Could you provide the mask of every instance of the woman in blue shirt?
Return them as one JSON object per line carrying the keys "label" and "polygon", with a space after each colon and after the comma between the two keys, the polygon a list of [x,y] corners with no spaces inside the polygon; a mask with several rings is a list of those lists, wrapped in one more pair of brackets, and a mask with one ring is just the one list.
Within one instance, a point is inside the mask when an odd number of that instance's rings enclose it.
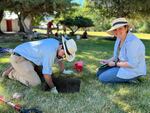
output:
{"label": "woman in blue shirt", "polygon": [[137,79],[138,77],[146,75],[146,71],[145,54],[145,47],[141,40],[139,39],[129,31],[130,27],[130,26],[126,19],[124,18],[116,18],[112,23],[112,27],[107,32],[108,34],[113,35],[116,37],[117,37],[114,48],[114,54],[112,58],[105,60],[100,61],[101,64],[106,65],[107,65],[107,67],[102,69],[101,71],[101,69],[97,72],[97,76],[99,80],[105,83],[111,83],[124,82],[128,82],[132,80]]}

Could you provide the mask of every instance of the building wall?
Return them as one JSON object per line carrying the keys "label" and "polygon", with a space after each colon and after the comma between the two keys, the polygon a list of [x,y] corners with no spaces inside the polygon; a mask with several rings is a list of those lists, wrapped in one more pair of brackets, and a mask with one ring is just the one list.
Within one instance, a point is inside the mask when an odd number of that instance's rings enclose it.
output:
{"label": "building wall", "polygon": [[14,32],[18,32],[20,29],[18,22],[18,19],[14,19],[16,20],[12,20],[12,28]]}
{"label": "building wall", "polygon": [[[16,19],[11,19],[12,23],[12,32],[18,32],[20,29],[18,21],[19,21],[17,17]],[[3,32],[7,32],[7,22],[6,24],[7,19],[2,19],[0,26],[1,31]],[[26,20],[24,21],[28,28],[28,30],[31,23],[31,18],[27,17],[29,18],[24,19]],[[9,18],[9,20],[10,20],[10,19]]]}
{"label": "building wall", "polygon": [[[10,20],[12,21],[12,32],[17,32],[21,29],[20,28],[18,24],[18,19],[14,19]],[[1,31],[6,32],[7,32],[7,24],[6,23],[7,19],[2,19],[0,27]]]}
{"label": "building wall", "polygon": [[6,20],[2,19],[0,29],[1,27],[1,31],[6,32],[7,30],[6,24]]}

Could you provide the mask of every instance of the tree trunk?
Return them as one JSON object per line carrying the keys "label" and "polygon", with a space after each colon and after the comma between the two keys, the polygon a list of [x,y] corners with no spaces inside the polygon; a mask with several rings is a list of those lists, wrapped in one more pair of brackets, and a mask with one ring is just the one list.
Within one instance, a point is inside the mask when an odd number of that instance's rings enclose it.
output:
{"label": "tree trunk", "polygon": [[71,31],[70,34],[71,35],[73,36],[75,32],[74,31],[71,27],[67,26]]}
{"label": "tree trunk", "polygon": [[25,18],[28,17],[21,14],[19,17],[19,22],[20,28],[20,32],[24,32],[28,34],[32,32],[31,25],[29,25],[29,29],[25,23]]}
{"label": "tree trunk", "polygon": [[72,35],[73,36],[77,30],[79,30],[80,27],[77,27],[74,31],[71,27],[67,27],[71,30],[70,35]]}
{"label": "tree trunk", "polygon": [[25,33],[28,33],[29,31],[24,21],[25,20],[24,16],[21,16],[21,22],[23,26]]}
{"label": "tree trunk", "polygon": [[79,31],[80,26],[79,28],[78,26],[76,30],[74,30],[74,34],[78,29]]}
{"label": "tree trunk", "polygon": [[20,29],[19,32],[25,32],[24,28],[21,21],[21,16],[19,14],[18,19],[19,17],[19,25]]}
{"label": "tree trunk", "polygon": [[[0,26],[1,24],[1,20],[2,22],[4,10],[0,10]],[[4,33],[2,32],[0,28],[0,35]]]}

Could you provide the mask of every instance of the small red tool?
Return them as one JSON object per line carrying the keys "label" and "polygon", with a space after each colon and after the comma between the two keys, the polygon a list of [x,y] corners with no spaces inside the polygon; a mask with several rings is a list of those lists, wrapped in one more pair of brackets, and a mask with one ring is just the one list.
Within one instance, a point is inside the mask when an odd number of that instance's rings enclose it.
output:
{"label": "small red tool", "polygon": [[83,61],[78,61],[74,63],[74,69],[78,72],[82,72],[83,68]]}

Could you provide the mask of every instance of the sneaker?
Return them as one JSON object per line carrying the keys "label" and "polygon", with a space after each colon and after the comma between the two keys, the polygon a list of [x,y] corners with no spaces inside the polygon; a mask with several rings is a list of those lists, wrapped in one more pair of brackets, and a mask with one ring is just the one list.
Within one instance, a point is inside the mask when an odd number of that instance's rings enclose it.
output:
{"label": "sneaker", "polygon": [[15,92],[12,96],[13,99],[19,99],[23,97],[24,95],[21,93],[16,92],[16,94]]}
{"label": "sneaker", "polygon": [[9,74],[13,69],[12,65],[11,67],[7,68],[2,74],[2,77],[8,76]]}
{"label": "sneaker", "polygon": [[54,94],[58,94],[58,92],[56,88],[57,87],[52,87],[54,88],[51,88],[50,92]]}

